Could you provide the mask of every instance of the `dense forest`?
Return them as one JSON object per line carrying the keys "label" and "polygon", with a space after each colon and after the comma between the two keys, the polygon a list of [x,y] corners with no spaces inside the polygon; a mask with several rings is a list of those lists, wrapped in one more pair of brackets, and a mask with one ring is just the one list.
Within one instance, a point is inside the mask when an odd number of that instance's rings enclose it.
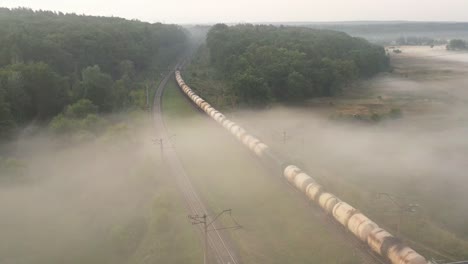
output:
{"label": "dense forest", "polygon": [[254,106],[262,106],[274,101],[296,101],[319,96],[331,96],[355,79],[371,76],[388,68],[388,58],[383,48],[359,38],[354,38],[344,33],[326,30],[321,30],[297,27],[241,25],[229,27],[223,24],[217,24],[208,32],[206,45],[209,55],[209,63],[216,71],[217,75],[227,83],[239,102]]}
{"label": "dense forest", "polygon": [[63,129],[70,126],[71,122],[63,122],[69,119],[85,118],[90,114],[89,120],[94,120],[95,113],[103,113],[135,107],[146,107],[146,96],[145,89],[160,71],[165,70],[187,44],[186,35],[183,29],[175,25],[153,24],[118,18],[94,17],[81,15],[57,13],[48,11],[34,11],[27,9],[12,9],[0,8],[0,135],[7,136],[16,128],[34,122],[47,122],[56,116],[54,127]]}

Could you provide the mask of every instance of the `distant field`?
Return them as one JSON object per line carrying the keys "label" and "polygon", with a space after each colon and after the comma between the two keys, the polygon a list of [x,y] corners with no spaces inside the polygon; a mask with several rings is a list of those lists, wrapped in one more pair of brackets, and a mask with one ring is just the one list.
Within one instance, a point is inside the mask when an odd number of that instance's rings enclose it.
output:
{"label": "distant field", "polygon": [[[236,243],[241,257],[244,263],[363,263],[347,242],[343,241],[336,233],[323,224],[324,216],[320,214],[314,214],[300,194],[287,187],[279,175],[270,173],[237,141],[213,121],[193,108],[176,86],[174,82],[170,82],[164,96],[163,107],[170,133],[175,133],[173,142],[188,174],[204,200],[214,213],[227,208],[233,209],[233,215],[244,228],[229,233]],[[229,221],[225,219],[227,226]]]}
{"label": "distant field", "polygon": [[450,39],[457,38],[468,39],[468,23],[464,22],[421,22],[399,21],[358,21],[356,22],[345,22],[303,23],[293,23],[296,25],[324,29],[335,30],[345,32],[353,36],[362,37],[374,42],[384,43],[388,43],[402,37],[422,37],[431,38],[436,40],[443,39]]}

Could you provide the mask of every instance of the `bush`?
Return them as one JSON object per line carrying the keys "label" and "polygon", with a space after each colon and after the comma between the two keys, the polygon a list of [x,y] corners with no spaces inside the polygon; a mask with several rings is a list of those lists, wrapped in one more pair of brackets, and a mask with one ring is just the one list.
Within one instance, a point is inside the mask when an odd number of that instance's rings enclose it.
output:
{"label": "bush", "polygon": [[65,134],[75,132],[79,130],[85,131],[91,133],[97,132],[101,128],[103,127],[105,123],[103,119],[96,115],[97,111],[97,107],[88,99],[82,99],[72,105],[68,106],[64,113],[58,115],[50,122],[49,127],[54,133],[59,134]]}
{"label": "bush", "polygon": [[381,121],[382,117],[378,114],[377,113],[373,113],[371,116],[371,120],[374,122],[377,122]]}
{"label": "bush", "polygon": [[61,114],[57,115],[59,116],[54,117],[52,121],[50,122],[49,127],[53,132],[59,134],[63,134],[71,132],[75,130],[79,127],[79,125],[76,120],[65,117],[65,115]]}
{"label": "bush", "polygon": [[450,41],[446,48],[448,49],[446,50],[461,50],[468,49],[468,45],[467,44],[464,40],[458,39],[452,39],[454,40],[450,40]]}
{"label": "bush", "polygon": [[65,116],[69,118],[84,118],[89,115],[92,114],[96,114],[98,110],[98,107],[93,104],[89,99],[82,99],[73,104],[68,106],[65,112]]}
{"label": "bush", "polygon": [[401,109],[397,108],[392,108],[389,114],[389,117],[394,119],[399,118],[401,118],[403,114],[402,113]]}
{"label": "bush", "polygon": [[11,158],[4,158],[0,157],[0,180],[17,180],[19,176],[20,177],[24,175],[24,171],[26,167],[23,162],[17,159]]}

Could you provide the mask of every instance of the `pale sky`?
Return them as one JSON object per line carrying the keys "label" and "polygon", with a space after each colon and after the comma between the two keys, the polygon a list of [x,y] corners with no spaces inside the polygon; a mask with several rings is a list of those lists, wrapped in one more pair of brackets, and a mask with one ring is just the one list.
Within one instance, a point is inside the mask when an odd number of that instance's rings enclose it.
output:
{"label": "pale sky", "polygon": [[29,7],[35,9],[40,9],[92,15],[115,16],[152,22],[176,23],[251,22],[286,22],[309,21],[345,21],[368,20],[399,20],[422,21],[468,21],[468,0],[339,0],[286,0],[282,1],[266,0],[133,0],[0,0],[0,7]]}

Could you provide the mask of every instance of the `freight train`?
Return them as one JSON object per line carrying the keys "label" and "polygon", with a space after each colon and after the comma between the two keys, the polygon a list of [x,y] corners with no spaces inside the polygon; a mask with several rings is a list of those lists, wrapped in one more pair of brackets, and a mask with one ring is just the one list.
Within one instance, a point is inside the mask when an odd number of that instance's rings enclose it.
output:
{"label": "freight train", "polygon": [[177,83],[182,90],[190,99],[196,105],[213,119],[227,130],[262,160],[272,163],[281,168],[282,174],[289,183],[294,186],[309,199],[314,202],[341,225],[347,229],[363,243],[367,244],[370,249],[388,261],[393,264],[426,264],[429,262],[414,250],[407,246],[399,239],[380,227],[374,222],[356,209],[333,194],[326,191],[327,190],[305,172],[296,166],[282,162],[278,157],[267,145],[263,143],[257,138],[251,135],[244,129],[240,126],[227,118],[194,92],[183,80],[180,71],[176,71],[175,75]]}

